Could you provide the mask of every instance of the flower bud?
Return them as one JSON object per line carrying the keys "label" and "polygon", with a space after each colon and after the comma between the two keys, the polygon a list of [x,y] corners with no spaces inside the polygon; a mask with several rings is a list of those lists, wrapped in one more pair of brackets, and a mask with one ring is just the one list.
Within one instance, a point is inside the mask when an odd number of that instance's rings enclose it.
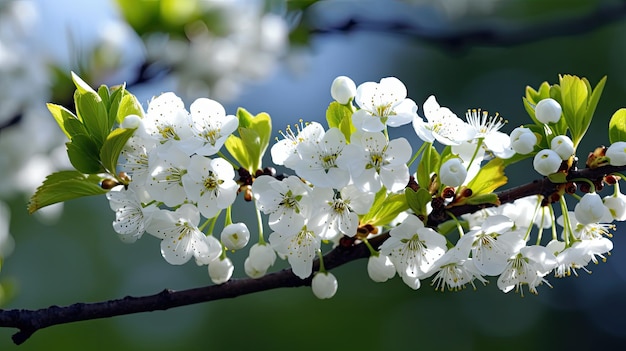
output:
{"label": "flower bud", "polygon": [[443,184],[454,187],[460,186],[464,181],[467,175],[467,171],[459,158],[453,158],[448,160],[441,165],[439,176],[440,179]]}
{"label": "flower bud", "polygon": [[626,142],[620,141],[614,143],[610,145],[606,151],[605,155],[609,158],[609,163],[614,166],[622,166],[626,165]]}
{"label": "flower bud", "polygon": [[209,275],[214,284],[221,284],[227,282],[232,276],[234,268],[232,261],[228,258],[226,256],[223,260],[219,258],[214,260],[209,263],[208,268]]}
{"label": "flower bud", "polygon": [[379,254],[378,256],[372,254],[369,258],[367,266],[367,270],[370,278],[375,282],[384,282],[393,277],[396,271],[395,267],[391,261],[388,256]]}
{"label": "flower bud", "polygon": [[356,96],[356,86],[353,80],[348,77],[344,76],[340,76],[335,78],[331,86],[331,94],[332,98],[341,104],[346,104],[352,99]]}
{"label": "flower bud", "polygon": [[232,223],[223,229],[220,236],[222,244],[229,250],[237,250],[242,248],[246,246],[250,238],[250,234],[248,229],[245,223]]}
{"label": "flower bud", "polygon": [[615,196],[606,196],[603,200],[604,205],[608,208],[614,220],[618,221],[622,221],[626,220],[626,195],[619,193]]}
{"label": "flower bud", "polygon": [[574,146],[572,140],[568,136],[564,135],[560,135],[551,140],[551,150],[555,151],[559,155],[562,160],[566,160],[574,154]]}
{"label": "flower bud", "polygon": [[338,287],[338,283],[335,276],[331,273],[327,272],[317,272],[313,278],[311,284],[312,290],[315,296],[320,299],[328,299],[334,296],[336,292]]}
{"label": "flower bud", "polygon": [[249,256],[244,263],[244,268],[247,275],[252,278],[257,278],[262,277],[266,273],[270,266],[274,264],[276,258],[276,254],[273,248],[266,244],[257,244],[259,243],[253,245],[250,249]]}
{"label": "flower bud", "polygon": [[524,155],[532,152],[537,142],[537,138],[535,134],[528,128],[522,127],[518,127],[513,130],[510,135],[511,146],[516,153]]}
{"label": "flower bud", "polygon": [[536,171],[542,175],[547,176],[558,171],[562,162],[561,158],[555,151],[548,149],[543,149],[536,154],[533,161],[533,165]]}
{"label": "flower bud", "polygon": [[137,115],[127,115],[123,120],[120,126],[122,128],[131,129],[135,129],[139,127],[141,123],[141,119],[142,118]]}
{"label": "flower bud", "polygon": [[613,219],[609,209],[604,204],[598,193],[586,193],[575,207],[574,212],[576,219],[580,224],[601,223],[610,223]]}
{"label": "flower bud", "polygon": [[535,115],[538,121],[545,124],[558,122],[560,120],[562,109],[559,103],[555,100],[551,98],[547,98],[538,102],[535,108]]}

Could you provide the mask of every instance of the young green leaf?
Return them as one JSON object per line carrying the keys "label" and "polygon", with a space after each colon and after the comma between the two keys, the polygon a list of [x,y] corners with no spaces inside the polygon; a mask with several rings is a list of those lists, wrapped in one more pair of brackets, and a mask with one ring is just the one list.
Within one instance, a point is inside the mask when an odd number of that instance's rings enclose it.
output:
{"label": "young green leaf", "polygon": [[239,137],[232,135],[227,139],[225,145],[230,154],[235,158],[240,165],[252,173],[261,168],[263,156],[269,144],[271,133],[271,117],[266,113],[261,113],[254,116],[241,107],[237,112],[239,123],[238,131]]}
{"label": "young green leaf", "polygon": [[368,224],[375,226],[386,225],[402,212],[407,210],[409,207],[407,203],[407,199],[404,193],[396,194],[387,194],[387,190],[383,187],[376,195],[372,206],[367,214],[363,215],[360,219],[360,224]]}
{"label": "young green leaf", "polygon": [[482,167],[476,175],[467,185],[468,188],[472,190],[472,196],[469,198],[485,194],[489,194],[499,187],[507,183],[507,178],[504,174],[504,161],[499,158],[494,158]]}
{"label": "young green leaf", "polygon": [[427,218],[428,213],[426,205],[432,200],[431,194],[426,190],[422,188],[418,189],[418,191],[415,191],[410,188],[405,188],[405,195],[408,207],[416,214]]}
{"label": "young green leaf", "polygon": [[437,166],[439,163],[440,158],[439,154],[431,142],[424,150],[418,165],[417,174],[417,180],[420,188],[425,189],[429,189],[431,185],[431,174],[437,171]]}
{"label": "young green leaf", "polygon": [[31,214],[39,209],[52,204],[86,196],[106,194],[107,190],[101,188],[99,184],[101,179],[95,176],[87,176],[77,171],[61,171],[49,175],[40,187],[38,187],[34,195],[32,196],[28,205],[28,212]]}
{"label": "young green leaf", "polygon": [[110,130],[108,123],[108,113],[104,104],[100,96],[95,93],[88,93],[82,94],[77,90],[75,93],[75,101],[77,114],[83,122],[89,135],[99,148],[103,143]]}
{"label": "young green leaf", "polygon": [[97,146],[89,136],[82,134],[74,136],[71,142],[66,143],[68,156],[72,165],[73,165],[75,169],[83,173],[90,174],[103,173],[105,170],[100,161],[99,156],[99,150]]}
{"label": "young green leaf", "polygon": [[127,141],[134,133],[135,129],[129,129],[117,128],[108,135],[100,152],[100,159],[106,170],[110,174],[114,176],[117,174],[116,169],[119,156]]}
{"label": "young green leaf", "polygon": [[626,141],[626,108],[621,108],[613,114],[610,120],[609,125],[609,140],[611,144],[620,141]]}
{"label": "young green leaf", "polygon": [[88,84],[74,72],[71,72],[71,78],[80,94],[92,93],[97,95],[96,91]]}
{"label": "young green leaf", "polygon": [[[120,101],[118,109],[117,109],[115,118],[118,124],[120,124],[123,122],[124,118],[130,115],[136,115],[142,118],[144,117],[144,112],[142,106],[134,95],[129,93],[126,91]],[[111,106],[111,110],[114,108]]]}
{"label": "young green leaf", "polygon": [[50,103],[48,103],[47,107],[61,129],[69,140],[78,131],[74,128],[69,128],[66,124],[67,120],[72,120],[77,122],[82,126],[77,116],[76,116],[70,111],[63,106]]}
{"label": "young green leaf", "polygon": [[326,118],[329,128],[338,128],[342,132],[345,137],[347,142],[350,142],[350,137],[356,129],[352,123],[352,118],[353,110],[350,106],[341,104],[335,101],[331,103],[327,109],[326,114]]}

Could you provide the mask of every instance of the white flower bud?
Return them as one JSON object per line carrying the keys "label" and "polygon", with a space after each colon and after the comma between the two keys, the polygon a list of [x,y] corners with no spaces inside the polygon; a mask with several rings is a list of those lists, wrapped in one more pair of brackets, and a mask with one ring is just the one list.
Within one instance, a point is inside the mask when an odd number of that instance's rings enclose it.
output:
{"label": "white flower bud", "polygon": [[250,237],[250,233],[245,223],[232,223],[224,228],[220,236],[222,244],[229,250],[237,250],[242,248],[246,246],[248,242]]}
{"label": "white flower bud", "polygon": [[604,205],[608,208],[614,220],[618,221],[622,221],[626,220],[626,196],[620,193],[615,196],[606,196],[603,200]]}
{"label": "white flower bud", "polygon": [[467,171],[459,158],[453,158],[448,160],[441,165],[439,176],[440,179],[443,184],[454,187],[460,186],[464,181],[467,175]]}
{"label": "white flower bud", "polygon": [[312,290],[315,296],[320,299],[328,299],[334,296],[336,292],[338,287],[338,283],[335,276],[331,273],[327,272],[317,272],[314,276],[311,284]]}
{"label": "white flower bud", "polygon": [[137,115],[127,115],[123,120],[120,126],[121,128],[130,129],[135,129],[139,127],[141,123],[141,119],[142,118]]}
{"label": "white flower bud", "polygon": [[551,150],[555,151],[561,158],[562,160],[566,160],[574,154],[574,146],[572,140],[568,136],[564,135],[560,135],[551,140]]}
{"label": "white flower bud", "polygon": [[609,163],[614,166],[622,166],[626,165],[626,142],[620,141],[612,144],[608,147],[605,154],[609,159]]}
{"label": "white flower bud", "polygon": [[562,162],[561,158],[555,151],[548,149],[543,149],[536,154],[533,161],[533,165],[536,171],[542,175],[546,176],[551,174],[557,172]]}
{"label": "white flower bud", "polygon": [[210,262],[208,266],[208,272],[211,279],[215,284],[221,284],[227,282],[232,276],[234,268],[232,261],[227,257],[223,259],[218,258]]}
{"label": "white flower bud", "polygon": [[601,223],[610,223],[613,219],[609,209],[604,204],[598,193],[586,193],[575,207],[574,212],[576,219],[580,224]]}
{"label": "white flower bud", "polygon": [[524,155],[532,152],[537,142],[537,138],[535,134],[528,128],[522,127],[518,127],[513,130],[510,135],[511,146],[516,153]]}
{"label": "white flower bud", "polygon": [[388,256],[379,254],[378,256],[372,255],[369,258],[367,266],[367,270],[370,278],[375,282],[384,282],[393,277],[396,271],[395,267],[391,261]]}
{"label": "white flower bud", "polygon": [[270,266],[274,264],[276,258],[276,254],[274,250],[270,245],[266,244],[261,245],[257,243],[253,245],[250,249],[249,256],[244,263],[244,268],[247,275],[252,278],[257,278],[262,277],[266,273]]}
{"label": "white flower bud", "polygon": [[350,100],[356,96],[356,86],[353,80],[348,77],[344,76],[340,76],[335,78],[331,86],[331,94],[332,98],[341,104],[347,104]]}
{"label": "white flower bud", "polygon": [[562,109],[559,103],[555,100],[551,98],[547,98],[538,102],[535,108],[535,115],[538,121],[545,124],[558,122],[560,120]]}

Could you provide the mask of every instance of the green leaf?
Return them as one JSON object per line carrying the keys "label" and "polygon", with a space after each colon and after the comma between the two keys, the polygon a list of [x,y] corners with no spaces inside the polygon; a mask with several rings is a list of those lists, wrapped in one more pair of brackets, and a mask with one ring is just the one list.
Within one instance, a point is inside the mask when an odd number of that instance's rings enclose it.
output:
{"label": "green leaf", "polygon": [[560,76],[560,84],[562,97],[561,103],[565,120],[569,128],[574,146],[577,146],[584,135],[591,121],[586,118],[587,101],[590,91],[588,91],[587,86],[583,80],[576,76],[568,75]]}
{"label": "green leaf", "polygon": [[335,101],[330,103],[328,108],[326,112],[326,119],[330,128],[338,128],[342,132],[345,137],[347,142],[350,142],[350,137],[356,130],[352,123],[352,118],[353,110],[350,105],[344,105]]}
{"label": "green leaf", "polygon": [[[123,122],[124,118],[130,115],[136,115],[142,118],[144,117],[144,112],[142,106],[134,95],[129,93],[126,91],[121,99],[115,118],[118,124],[120,124]],[[111,105],[111,110],[113,107]]]}
{"label": "green leaf", "polygon": [[98,94],[104,103],[106,107],[110,105],[110,95],[109,88],[105,85],[101,85],[98,89],[97,94],[98,92]]}
{"label": "green leaf", "polygon": [[402,212],[407,210],[409,207],[407,203],[407,199],[404,193],[394,194],[387,194],[387,190],[383,187],[376,195],[372,206],[367,214],[363,215],[360,219],[360,224],[369,224],[373,226],[381,226],[389,224],[390,222]]}
{"label": "green leaf", "polygon": [[[605,75],[598,83],[592,91],[592,93],[588,100],[586,110],[586,114],[585,118],[588,127],[590,125],[598,103],[606,83],[607,78]],[[587,80],[585,78],[585,83],[589,84]]]}
{"label": "green leaf", "polygon": [[73,72],[71,72],[71,78],[80,94],[86,94],[88,93],[97,95],[96,91],[83,80],[78,75]]}
{"label": "green leaf", "polygon": [[553,183],[558,184],[562,184],[567,182],[567,174],[563,172],[558,172],[548,175],[548,179]]}
{"label": "green leaf", "polygon": [[610,120],[609,125],[609,140],[611,144],[620,141],[626,141],[626,108],[621,108],[613,114]]}
{"label": "green leaf", "polygon": [[269,144],[271,133],[271,117],[266,113],[261,113],[255,116],[252,115],[243,108],[239,108],[237,112],[239,123],[238,131],[239,137],[232,135],[226,140],[225,146],[229,152],[237,161],[240,165],[252,173],[261,168],[263,156]]}
{"label": "green leaf", "polygon": [[71,142],[66,143],[68,156],[75,169],[83,173],[90,174],[94,174],[104,172],[105,170],[102,165],[99,158],[99,150],[97,146],[89,136],[81,134],[74,136]]}
{"label": "green leaf", "polygon": [[77,116],[76,116],[70,111],[63,106],[50,103],[46,104],[48,109],[56,121],[62,131],[63,131],[69,140],[72,136],[78,131],[74,128],[70,128],[68,131],[68,126],[66,125],[66,121],[71,120],[78,122],[80,124]]}
{"label": "green leaf", "polygon": [[77,171],[61,171],[49,175],[31,198],[28,207],[28,212],[31,214],[39,209],[52,204],[86,196],[99,195],[106,193],[107,191],[99,186],[101,178],[93,176],[87,176]]}
{"label": "green leaf", "polygon": [[75,93],[75,101],[77,114],[82,121],[88,133],[98,147],[101,147],[110,130],[108,123],[108,113],[102,100],[98,94],[94,93],[86,93],[82,94],[77,90]]}
{"label": "green leaf", "polygon": [[507,183],[507,178],[504,174],[504,161],[498,158],[494,158],[482,167],[477,174],[467,185],[468,188],[472,190],[472,195],[470,199],[477,196],[485,194],[489,194],[499,187]]}
{"label": "green leaf", "polygon": [[487,204],[500,205],[500,201],[498,197],[495,193],[487,193],[483,194],[480,194],[476,196],[473,196],[469,198],[465,202],[466,204],[471,205],[482,205]]}
{"label": "green leaf", "polygon": [[428,216],[427,205],[432,199],[432,195],[425,189],[421,188],[416,191],[410,188],[405,188],[405,195],[408,207],[412,210],[415,214],[423,216],[424,218]]}
{"label": "green leaf", "polygon": [[116,168],[119,156],[129,138],[133,135],[135,129],[129,129],[117,128],[108,135],[100,152],[100,159],[107,172],[113,175],[117,175]]}
{"label": "green leaf", "polygon": [[431,183],[431,174],[437,171],[437,167],[439,163],[440,158],[439,154],[434,146],[430,143],[424,150],[418,165],[417,174],[417,180],[420,188],[425,189],[430,189]]}

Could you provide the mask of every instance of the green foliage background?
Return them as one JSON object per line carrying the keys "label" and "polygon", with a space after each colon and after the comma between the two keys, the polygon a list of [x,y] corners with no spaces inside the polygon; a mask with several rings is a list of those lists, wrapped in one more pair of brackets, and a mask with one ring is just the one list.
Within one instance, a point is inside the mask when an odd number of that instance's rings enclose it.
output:
{"label": "green foliage background", "polygon": [[[332,300],[318,301],[308,288],[284,289],[166,311],[58,326],[37,332],[19,350],[221,350],[226,349],[295,350],[377,350],[454,349],[475,350],[580,349],[605,347],[626,340],[626,323],[622,317],[626,310],[623,297],[626,292],[626,228],[620,226],[613,239],[615,247],[607,262],[591,267],[593,273],[565,279],[547,278],[554,287],[540,286],[538,296],[500,293],[495,282],[460,292],[435,292],[425,281],[419,291],[412,291],[397,278],[383,284],[375,284],[366,276],[365,259],[335,270],[340,290]],[[231,114],[241,105],[253,114],[266,111],[273,117],[274,133],[299,119],[324,121],[331,80],[338,75],[348,75],[358,83],[394,75],[407,84],[409,95],[420,105],[433,93],[441,104],[462,115],[467,108],[479,107],[503,115],[509,122],[504,131],[529,121],[521,101],[526,84],[537,88],[542,81],[557,82],[559,73],[586,76],[594,86],[604,74],[609,78],[589,132],[579,148],[581,158],[597,146],[608,143],[607,125],[613,112],[626,105],[626,21],[580,35],[554,38],[508,47],[441,48],[401,35],[365,31],[312,37],[313,56],[308,69],[296,76],[281,68],[268,82],[248,88],[237,102],[226,107]],[[24,199],[12,199],[12,229],[17,249],[4,265],[1,278],[11,280],[17,293],[5,308],[37,308],[155,293],[165,288],[185,289],[210,283],[205,269],[191,264],[181,267],[170,266],[159,256],[158,241],[147,236],[131,246],[116,239],[110,224],[114,216],[103,197],[69,202],[60,223],[46,226],[26,214]],[[518,21],[526,25],[567,15],[590,11],[594,2],[570,1],[518,1],[483,20]],[[526,162],[507,171],[512,185],[538,178]],[[12,330],[0,329],[0,350],[19,349],[10,343]],[[244,220],[252,207],[246,203],[234,211],[235,220]],[[243,276],[242,257],[235,256],[236,276]],[[403,132],[392,130],[392,136],[405,135],[415,140],[410,126]]]}

